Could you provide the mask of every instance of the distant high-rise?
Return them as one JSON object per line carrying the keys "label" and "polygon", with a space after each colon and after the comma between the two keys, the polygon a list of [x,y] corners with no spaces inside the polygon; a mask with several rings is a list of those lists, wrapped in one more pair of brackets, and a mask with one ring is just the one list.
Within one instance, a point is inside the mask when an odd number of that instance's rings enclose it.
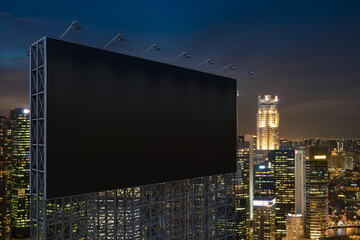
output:
{"label": "distant high-rise", "polygon": [[307,152],[304,146],[299,146],[295,151],[295,213],[304,215],[305,207],[305,168],[306,154]]}
{"label": "distant high-rise", "polygon": [[274,170],[273,166],[270,161],[265,162],[265,163],[254,166],[254,183],[255,181],[254,188],[254,199],[263,196],[274,196]]}
{"label": "distant high-rise", "polygon": [[249,141],[244,141],[243,137],[240,137],[237,148],[237,169],[235,183],[236,205],[236,225],[235,227],[236,231],[237,239],[246,239],[249,233],[250,223],[250,195],[249,188],[250,174],[249,170],[250,160],[249,156],[250,154]]}
{"label": "distant high-rise", "polygon": [[275,198],[267,197],[263,196],[265,197],[259,198],[254,198],[253,204],[254,208],[254,214],[253,223],[254,227],[253,238],[255,240],[270,240],[274,239],[275,235],[275,212],[276,200]]}
{"label": "distant high-rise", "polygon": [[6,239],[9,237],[10,229],[10,210],[9,212],[10,204],[10,191],[9,191],[11,163],[10,158],[10,152],[11,148],[10,143],[10,122],[8,118],[2,117],[0,115],[0,239]]}
{"label": "distant high-rise", "polygon": [[302,214],[290,214],[290,212],[287,216],[287,234],[285,239],[290,240],[298,240],[302,238],[303,232],[303,218]]}
{"label": "distant high-rise", "polygon": [[259,95],[258,98],[257,126],[257,150],[275,150],[279,148],[279,124],[278,101],[278,96],[270,95]]}
{"label": "distant high-rise", "polygon": [[243,240],[249,239],[248,238],[250,225],[249,216],[249,200],[245,198],[237,197],[236,198],[235,221],[235,227],[236,239]]}
{"label": "distant high-rise", "polygon": [[305,237],[312,239],[316,239],[326,237],[327,233],[327,226],[328,204],[328,188],[329,180],[328,167],[329,149],[326,147],[308,147],[307,149],[309,158],[306,159],[305,170],[305,182],[306,196],[305,203],[306,207],[305,212]]}
{"label": "distant high-rise", "polygon": [[257,139],[256,135],[251,134],[248,134],[244,135],[244,141],[250,142],[249,143],[249,188],[250,208],[250,220],[254,219],[253,218],[253,206],[254,188],[254,168],[255,160],[257,157],[257,150],[256,146],[257,142],[256,138]]}
{"label": "distant high-rise", "polygon": [[29,152],[30,154],[29,146],[30,144],[29,109],[23,108],[18,108],[11,110],[11,149],[12,147],[11,156],[12,165],[11,176],[11,226],[12,236],[15,238],[22,238],[30,236],[30,204],[29,181],[29,167],[30,161]]}
{"label": "distant high-rise", "polygon": [[295,212],[295,173],[294,154],[294,150],[273,150],[269,152],[269,159],[273,166],[274,172],[274,191],[276,199],[276,218],[275,222],[276,228],[276,239],[282,239],[286,237],[286,226],[287,216],[289,213],[294,214]]}

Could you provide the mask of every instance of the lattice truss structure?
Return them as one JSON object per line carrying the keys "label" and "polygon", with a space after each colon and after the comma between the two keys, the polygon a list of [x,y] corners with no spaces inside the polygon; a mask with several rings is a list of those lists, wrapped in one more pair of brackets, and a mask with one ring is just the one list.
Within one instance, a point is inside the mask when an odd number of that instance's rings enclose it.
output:
{"label": "lattice truss structure", "polygon": [[30,86],[31,108],[31,148],[30,179],[31,209],[31,239],[139,239],[235,239],[234,225],[235,221],[235,188],[234,173],[196,178],[109,191],[54,199],[47,199],[46,194],[46,67],[46,37],[33,44],[30,48]]}

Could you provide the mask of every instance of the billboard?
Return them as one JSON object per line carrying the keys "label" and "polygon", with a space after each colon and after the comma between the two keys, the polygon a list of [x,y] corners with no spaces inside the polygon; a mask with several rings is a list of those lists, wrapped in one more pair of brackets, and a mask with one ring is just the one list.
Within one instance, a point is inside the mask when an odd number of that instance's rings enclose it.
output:
{"label": "billboard", "polygon": [[54,198],[177,180],[227,173],[236,171],[236,80],[117,53],[50,38],[46,38],[45,53],[46,82],[45,86],[46,108],[46,170],[46,198]]}

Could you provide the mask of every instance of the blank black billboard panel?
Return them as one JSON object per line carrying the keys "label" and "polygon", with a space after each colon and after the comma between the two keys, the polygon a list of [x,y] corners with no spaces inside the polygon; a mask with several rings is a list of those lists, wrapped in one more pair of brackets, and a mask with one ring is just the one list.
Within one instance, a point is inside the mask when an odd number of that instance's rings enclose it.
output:
{"label": "blank black billboard panel", "polygon": [[47,198],[53,198],[115,189],[232,172],[236,172],[236,80],[130,56],[49,38],[46,38],[46,164]]}

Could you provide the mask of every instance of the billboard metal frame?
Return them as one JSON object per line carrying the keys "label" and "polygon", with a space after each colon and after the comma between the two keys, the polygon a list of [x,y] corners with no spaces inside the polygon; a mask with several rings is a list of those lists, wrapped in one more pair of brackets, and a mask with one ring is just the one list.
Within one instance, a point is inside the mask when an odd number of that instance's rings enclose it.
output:
{"label": "billboard metal frame", "polygon": [[46,107],[46,36],[30,46],[30,102],[31,108],[30,141],[31,145],[30,156],[31,239],[41,240],[60,239],[235,239],[234,223],[235,219],[235,174],[233,173],[202,177],[114,190],[52,199],[48,199],[46,193]]}

